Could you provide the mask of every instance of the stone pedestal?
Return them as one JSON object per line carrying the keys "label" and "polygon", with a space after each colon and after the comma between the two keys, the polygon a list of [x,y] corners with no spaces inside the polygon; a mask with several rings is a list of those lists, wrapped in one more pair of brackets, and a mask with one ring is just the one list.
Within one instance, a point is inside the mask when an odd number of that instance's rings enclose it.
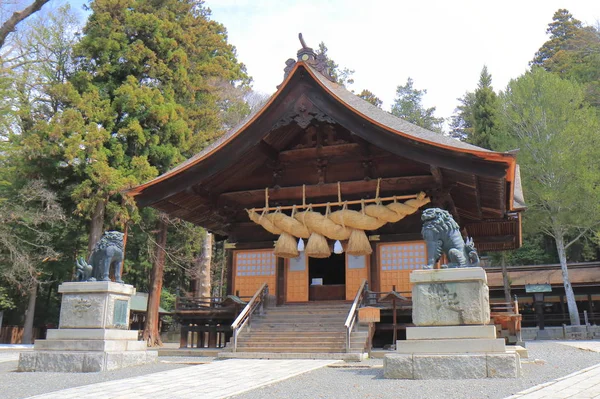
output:
{"label": "stone pedestal", "polygon": [[138,332],[128,330],[129,322],[129,305],[131,296],[135,294],[134,286],[108,282],[70,282],[61,284],[58,291],[63,294],[60,315],[59,329],[48,330],[46,340],[36,340],[32,352],[20,353],[18,371],[86,372],[108,371],[131,366],[157,362],[157,351],[148,351],[145,342],[138,341]]}
{"label": "stone pedestal", "polygon": [[411,273],[410,280],[413,285],[412,293],[413,309],[413,323],[417,326],[482,325],[488,324],[490,320],[489,291],[487,284],[487,276],[484,270],[479,268],[465,268],[434,270],[416,270]]}
{"label": "stone pedestal", "polygon": [[517,378],[520,374],[520,358],[516,352],[507,352],[504,339],[497,339],[494,325],[487,325],[490,321],[489,293],[486,273],[481,267],[437,270],[418,270],[411,273],[413,309],[413,323],[418,327],[408,327],[406,331],[406,341],[397,341],[395,354],[386,355],[384,359],[384,377],[389,378],[412,379],[461,379],[484,378]]}

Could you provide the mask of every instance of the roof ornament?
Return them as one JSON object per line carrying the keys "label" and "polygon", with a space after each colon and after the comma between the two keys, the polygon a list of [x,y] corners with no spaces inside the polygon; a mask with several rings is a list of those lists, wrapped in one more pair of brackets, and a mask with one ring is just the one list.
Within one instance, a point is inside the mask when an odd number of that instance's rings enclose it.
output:
{"label": "roof ornament", "polygon": [[310,47],[308,47],[303,37],[302,33],[299,33],[299,38],[302,48],[297,51],[297,61],[291,58],[287,59],[285,63],[286,65],[284,69],[284,80],[286,79],[298,60],[304,62],[310,65],[330,81],[335,82],[335,79],[331,76],[329,67],[327,63],[327,57],[323,54],[318,54]]}

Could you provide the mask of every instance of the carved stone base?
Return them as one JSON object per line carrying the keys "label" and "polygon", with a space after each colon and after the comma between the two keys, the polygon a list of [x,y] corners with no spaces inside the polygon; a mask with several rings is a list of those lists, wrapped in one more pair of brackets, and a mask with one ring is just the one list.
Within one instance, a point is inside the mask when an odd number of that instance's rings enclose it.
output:
{"label": "carved stone base", "polygon": [[46,340],[36,340],[33,351],[20,354],[18,370],[26,372],[89,372],[108,371],[133,366],[157,362],[157,351],[148,351],[145,342],[137,340],[138,332],[127,330],[129,323],[129,301],[135,290],[134,286],[107,282],[71,282],[60,285],[59,291],[63,294],[60,317],[59,329],[48,330]]}
{"label": "carved stone base", "polygon": [[86,328],[128,329],[129,321],[129,300],[136,291],[134,286],[103,281],[101,282],[68,282],[60,285],[58,291],[63,294],[61,306],[59,328]]}
{"label": "carved stone base", "polygon": [[412,291],[413,311],[413,323],[417,326],[484,325],[490,323],[489,290],[487,284],[487,277],[485,272],[481,267],[475,268],[466,268],[431,270],[418,270],[411,272],[410,281],[413,285]]}

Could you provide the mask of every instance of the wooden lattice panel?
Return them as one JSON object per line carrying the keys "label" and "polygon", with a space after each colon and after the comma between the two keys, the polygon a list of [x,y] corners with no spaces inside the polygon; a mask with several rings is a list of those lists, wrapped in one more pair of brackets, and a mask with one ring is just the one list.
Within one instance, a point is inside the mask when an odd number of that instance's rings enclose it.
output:
{"label": "wooden lattice panel", "polygon": [[360,286],[360,285],[364,279],[368,279],[368,270],[369,258],[365,256],[354,256],[346,254],[346,300],[353,301]]}
{"label": "wooden lattice panel", "polygon": [[427,263],[427,255],[425,242],[421,241],[383,244],[378,245],[378,253],[380,277],[380,290],[384,292],[391,291],[394,285],[397,291],[411,292],[411,287],[409,280],[410,271],[420,269]]}
{"label": "wooden lattice panel", "polygon": [[286,302],[306,302],[309,298],[309,289],[308,280],[309,274],[308,259],[305,255],[305,252],[301,252],[298,258],[286,260],[286,268],[287,272],[286,285]]}
{"label": "wooden lattice panel", "polygon": [[234,292],[239,292],[239,296],[253,296],[264,282],[268,283],[270,293],[275,295],[276,283],[276,259],[273,250],[249,250],[247,251],[234,251]]}

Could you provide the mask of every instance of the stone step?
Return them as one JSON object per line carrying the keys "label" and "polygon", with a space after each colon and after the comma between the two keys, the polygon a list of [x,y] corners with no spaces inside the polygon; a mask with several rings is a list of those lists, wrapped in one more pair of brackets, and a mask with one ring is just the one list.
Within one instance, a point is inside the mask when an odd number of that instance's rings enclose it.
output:
{"label": "stone step", "polygon": [[346,333],[346,329],[343,327],[329,326],[325,324],[309,325],[304,324],[288,323],[266,323],[259,325],[253,325],[250,329],[255,331],[274,332],[319,332]]}
{"label": "stone step", "polygon": [[283,353],[345,353],[345,346],[336,347],[332,347],[312,346],[308,347],[282,346],[277,347],[275,346],[259,346],[253,347],[243,346],[245,347],[240,347],[239,351],[250,352],[260,352]]}
{"label": "stone step", "polygon": [[296,315],[285,313],[287,314],[269,314],[258,316],[252,316],[252,322],[262,320],[268,320],[279,321],[292,320],[312,322],[322,321],[326,321],[328,320],[332,323],[337,323],[344,324],[347,315]]}
{"label": "stone step", "polygon": [[247,352],[239,351],[237,352],[222,352],[218,354],[218,358],[223,359],[235,358],[248,359],[325,359],[342,360],[350,362],[358,362],[366,358],[365,354],[357,352],[341,353],[323,353],[319,352],[311,353],[284,353],[262,352]]}
{"label": "stone step", "polygon": [[276,335],[270,337],[262,336],[244,336],[243,334],[238,338],[238,342],[248,342],[250,341],[254,343],[277,342],[284,342],[307,343],[312,343],[316,342],[325,343],[330,343],[345,342],[345,336],[339,336],[321,337],[317,338],[313,337],[306,337],[300,336],[292,338],[288,337],[283,337]]}
{"label": "stone step", "polygon": [[350,307],[346,308],[290,308],[266,308],[266,313],[271,314],[295,314],[299,315],[304,314],[314,315],[325,314],[337,314],[339,315],[348,314]]}

